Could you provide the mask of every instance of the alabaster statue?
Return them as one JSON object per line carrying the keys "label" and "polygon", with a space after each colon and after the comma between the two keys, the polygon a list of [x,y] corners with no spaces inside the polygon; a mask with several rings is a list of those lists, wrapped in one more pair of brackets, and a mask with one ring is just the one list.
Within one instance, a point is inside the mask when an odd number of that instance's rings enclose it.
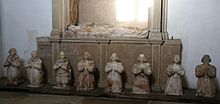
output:
{"label": "alabaster statue", "polygon": [[67,59],[64,52],[62,50],[59,55],[59,59],[56,62],[53,67],[56,81],[56,86],[53,86],[53,88],[58,89],[68,89],[70,88],[69,83],[71,80],[71,69],[69,60]]}
{"label": "alabaster statue", "polygon": [[30,83],[28,86],[31,87],[42,87],[44,85],[44,81],[43,77],[44,73],[43,65],[42,61],[40,57],[38,57],[37,52],[38,51],[32,51],[31,53],[31,57],[28,62],[25,66],[27,69],[27,73],[28,79]]}
{"label": "alabaster statue", "polygon": [[20,59],[18,55],[17,56],[17,52],[15,48],[11,48],[8,53],[9,53],[9,55],[6,60],[4,64],[4,68],[5,66],[7,70],[7,76],[8,82],[7,80],[7,85],[12,85],[16,86],[21,82],[20,71],[19,69],[20,65]]}
{"label": "alabaster statue", "polygon": [[198,78],[197,83],[196,92],[196,96],[209,97],[214,97],[216,93],[216,86],[214,80],[216,76],[216,67],[214,65],[208,64],[212,61],[211,60],[209,55],[204,55],[202,59],[201,60],[202,64],[196,66],[195,73],[196,77]]}
{"label": "alabaster statue", "polygon": [[96,84],[94,76],[95,68],[95,64],[93,60],[91,58],[91,54],[88,52],[84,52],[84,55],[82,60],[80,61],[79,62],[77,68],[77,69],[79,72],[78,82],[77,87],[77,91],[91,91],[95,90],[95,86]]}
{"label": "alabaster statue", "polygon": [[135,77],[134,80],[133,88],[132,89],[132,93],[139,94],[150,94],[149,78],[148,78],[152,73],[150,65],[151,64],[146,62],[146,58],[144,54],[140,54],[138,57],[138,60],[139,62],[133,66],[132,71]]}
{"label": "alabaster statue", "polygon": [[122,64],[119,60],[119,58],[116,53],[113,53],[110,58],[110,63],[109,61],[105,67],[105,72],[109,73],[108,74],[106,84],[107,88],[106,89],[107,92],[117,93],[121,93],[123,86],[123,84],[121,74],[124,70],[124,68]]}
{"label": "alabaster statue", "polygon": [[178,55],[174,55],[173,62],[172,64],[168,65],[167,70],[167,74],[168,76],[165,88],[165,94],[167,95],[171,95],[182,96],[183,94],[182,82],[182,78],[184,75],[184,69],[182,65],[180,65],[180,56]]}

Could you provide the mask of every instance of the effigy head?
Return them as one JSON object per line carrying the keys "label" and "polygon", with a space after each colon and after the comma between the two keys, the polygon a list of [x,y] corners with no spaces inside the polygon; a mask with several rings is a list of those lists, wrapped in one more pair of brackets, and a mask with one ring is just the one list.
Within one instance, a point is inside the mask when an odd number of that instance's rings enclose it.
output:
{"label": "effigy head", "polygon": [[10,48],[8,52],[9,54],[10,55],[16,55],[17,53],[17,52],[16,48],[11,48],[11,50]]}
{"label": "effigy head", "polygon": [[65,52],[61,51],[59,55],[60,59],[64,59],[65,57]]}
{"label": "effigy head", "polygon": [[144,54],[139,54],[139,55],[137,60],[141,62],[145,62],[146,60],[146,58]]}
{"label": "effigy head", "polygon": [[200,62],[207,63],[211,62],[211,59],[209,55],[207,54],[202,56],[204,57],[200,60],[202,61]]}
{"label": "effigy head", "polygon": [[34,58],[35,58],[39,55],[37,55],[37,51],[32,51],[31,53],[31,57]]}
{"label": "effigy head", "polygon": [[110,58],[111,61],[115,61],[120,59],[119,58],[117,54],[118,53],[112,53],[111,57]]}
{"label": "effigy head", "polygon": [[173,62],[175,63],[179,63],[180,61],[180,56],[178,55],[174,55]]}
{"label": "effigy head", "polygon": [[91,59],[91,54],[88,52],[84,52],[83,59]]}

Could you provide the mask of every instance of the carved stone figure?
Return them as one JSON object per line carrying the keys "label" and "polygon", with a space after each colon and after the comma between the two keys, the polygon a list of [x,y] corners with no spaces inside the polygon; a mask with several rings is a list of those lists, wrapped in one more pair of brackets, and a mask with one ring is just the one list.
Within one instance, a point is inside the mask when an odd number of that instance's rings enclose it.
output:
{"label": "carved stone figure", "polygon": [[209,55],[204,55],[202,59],[201,58],[201,62],[204,64],[197,65],[195,70],[195,74],[198,79],[197,81],[196,96],[209,97],[214,97],[216,93],[216,86],[214,80],[216,76],[216,67],[214,65],[208,64],[212,61],[211,60]]}
{"label": "carved stone figure", "polygon": [[147,27],[145,26],[129,25],[123,24],[125,25],[119,24],[108,24],[92,23],[89,22],[85,23],[80,23],[76,25],[72,25],[68,26],[66,33],[65,32],[64,37],[69,37],[69,36],[73,38],[105,38],[103,39],[108,38],[106,39],[110,38],[131,39],[139,39],[148,38],[149,34],[149,30],[145,28]]}
{"label": "carved stone figure", "polygon": [[31,83],[27,86],[32,87],[42,87],[44,85],[43,81],[44,83],[43,77],[44,73],[43,64],[41,58],[38,57],[37,52],[38,51],[32,51],[31,53],[31,57],[27,64],[25,66],[27,69],[27,74],[29,75],[27,75],[30,82]]}
{"label": "carved stone figure", "polygon": [[94,77],[95,68],[95,64],[93,60],[91,58],[91,54],[88,52],[84,52],[84,54],[83,58],[78,64],[77,69],[79,72],[78,83],[77,87],[77,91],[91,91],[95,90],[95,87],[96,83]]}
{"label": "carved stone figure", "polygon": [[68,89],[71,87],[68,85],[71,80],[71,69],[69,60],[67,59],[64,52],[62,50],[59,55],[59,58],[54,65],[53,68],[55,70],[56,86],[55,86],[52,88],[59,89]]}
{"label": "carved stone figure", "polygon": [[123,86],[122,77],[121,79],[121,74],[124,70],[124,68],[121,62],[120,62],[118,57],[116,53],[113,53],[110,58],[110,63],[109,61],[105,67],[105,72],[109,73],[108,74],[106,84],[107,86],[106,91],[116,93],[121,93]]}
{"label": "carved stone figure", "polygon": [[17,56],[17,52],[15,48],[11,48],[8,53],[9,53],[9,55],[6,60],[4,64],[5,65],[3,66],[7,68],[7,76],[8,80],[7,85],[12,85],[16,86],[21,82],[20,75],[20,69],[19,71],[20,63],[20,59],[18,55]]}
{"label": "carved stone figure", "polygon": [[178,55],[174,55],[173,64],[168,65],[167,69],[167,73],[168,77],[165,88],[165,94],[168,95],[174,95],[179,96],[183,95],[182,82],[182,76],[184,76],[184,70],[183,66],[179,64],[180,60],[180,56]]}
{"label": "carved stone figure", "polygon": [[133,88],[132,89],[132,93],[139,94],[150,94],[150,89],[148,76],[151,75],[152,71],[151,70],[150,63],[146,63],[146,58],[144,54],[140,54],[138,58],[139,63],[135,64],[134,65],[132,69],[133,74],[135,75]]}

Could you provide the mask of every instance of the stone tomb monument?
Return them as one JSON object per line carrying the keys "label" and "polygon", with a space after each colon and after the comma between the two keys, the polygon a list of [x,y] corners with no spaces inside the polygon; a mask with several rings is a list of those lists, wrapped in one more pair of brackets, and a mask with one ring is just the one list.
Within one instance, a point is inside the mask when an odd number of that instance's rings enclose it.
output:
{"label": "stone tomb monument", "polygon": [[[152,90],[160,91],[164,89],[167,77],[166,72],[166,68],[172,61],[173,55],[177,54],[181,55],[181,39],[169,39],[166,27],[167,7],[167,0],[152,0],[151,6],[147,6],[148,13],[146,14],[148,17],[147,21],[141,23],[134,21],[129,23],[123,22],[117,20],[117,9],[115,8],[115,0],[72,0],[69,2],[66,0],[60,4],[57,0],[53,0],[53,29],[50,37],[38,37],[37,42],[39,55],[45,60],[45,64],[48,71],[48,83],[55,83],[53,66],[58,58],[61,50],[66,53],[66,57],[70,60],[74,75],[73,74],[75,86],[77,85],[79,71],[77,71],[77,64],[82,58],[84,52],[90,52],[91,56],[96,66],[96,74],[94,75],[98,88],[102,87],[102,88],[106,87],[106,82],[107,74],[104,69],[112,53],[116,53],[120,56],[120,60],[124,67],[124,72],[122,75],[122,79],[125,89],[131,89],[133,85],[133,76],[132,67],[136,62],[137,56],[141,53],[145,55],[147,61],[151,66],[152,76],[148,79]],[[63,11],[61,15],[59,11]]]}

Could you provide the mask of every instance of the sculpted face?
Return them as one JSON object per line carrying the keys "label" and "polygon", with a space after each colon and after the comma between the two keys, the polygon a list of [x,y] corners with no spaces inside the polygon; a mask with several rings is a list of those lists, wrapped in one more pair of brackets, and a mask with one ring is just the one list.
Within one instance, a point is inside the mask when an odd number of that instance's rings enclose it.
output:
{"label": "sculpted face", "polygon": [[179,63],[180,61],[180,56],[179,55],[175,55],[173,60],[175,64],[176,63]]}
{"label": "sculpted face", "polygon": [[12,56],[17,54],[17,52],[15,48],[11,48],[9,51],[9,55],[11,55]]}
{"label": "sculpted face", "polygon": [[211,62],[211,59],[209,55],[204,55],[202,59],[203,64],[204,63],[208,63]]}
{"label": "sculpted face", "polygon": [[60,57],[59,55],[60,59],[64,59],[65,55],[65,54],[62,50],[60,53]]}
{"label": "sculpted face", "polygon": [[118,60],[118,57],[116,53],[113,53],[110,58],[110,60],[114,61]]}
{"label": "sculpted face", "polygon": [[91,56],[89,52],[84,52],[84,54],[83,58],[87,60],[88,58],[89,60]]}
{"label": "sculpted face", "polygon": [[139,61],[142,62],[146,61],[146,58],[144,54],[140,54],[138,58]]}
{"label": "sculpted face", "polygon": [[208,58],[204,58],[203,61],[205,63],[209,63],[209,59]]}
{"label": "sculpted face", "polygon": [[33,57],[31,58],[36,58],[37,56],[37,51],[32,51],[31,55]]}

